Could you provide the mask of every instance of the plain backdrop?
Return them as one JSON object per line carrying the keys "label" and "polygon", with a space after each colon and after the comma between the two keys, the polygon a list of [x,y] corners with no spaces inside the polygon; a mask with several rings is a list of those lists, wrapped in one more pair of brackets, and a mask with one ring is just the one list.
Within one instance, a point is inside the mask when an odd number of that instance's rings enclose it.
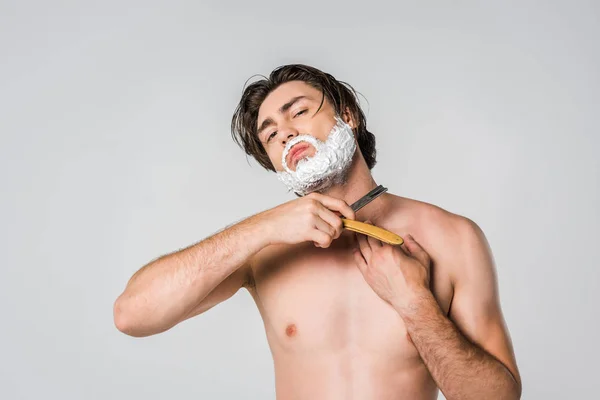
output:
{"label": "plain backdrop", "polygon": [[152,259],[196,242],[241,219],[294,198],[276,178],[244,154],[231,140],[230,119],[248,78],[287,63],[306,63],[326,71],[356,87],[378,144],[378,163],[372,174],[392,193],[429,202],[475,220],[486,233],[496,260],[502,306],[511,333],[524,383],[524,399],[596,399],[600,332],[598,320],[600,197],[600,81],[600,6],[595,1],[497,1],[347,2],[39,1],[0,1],[0,249],[0,399],[274,399],[273,365],[259,314],[245,289],[203,315],[153,337],[135,339],[118,332],[113,323],[112,304],[134,272]]}

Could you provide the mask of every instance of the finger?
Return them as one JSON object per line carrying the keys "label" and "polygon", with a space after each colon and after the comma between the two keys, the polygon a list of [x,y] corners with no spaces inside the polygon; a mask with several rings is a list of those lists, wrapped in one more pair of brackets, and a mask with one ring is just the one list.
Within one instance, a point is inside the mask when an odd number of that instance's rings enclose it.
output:
{"label": "finger", "polygon": [[359,248],[357,247],[353,249],[353,253],[356,264],[359,269],[363,275],[365,274],[368,267],[368,265],[361,252]]}
{"label": "finger", "polygon": [[343,230],[343,223],[340,217],[336,215],[331,211],[324,207],[322,207],[318,212],[318,216],[325,222],[330,225],[334,232],[333,238],[336,239],[340,236]]}
{"label": "finger", "polygon": [[371,249],[375,250],[374,249],[382,247],[383,245],[381,241],[368,235],[367,234],[366,238],[371,248]]}
{"label": "finger", "polygon": [[412,235],[407,234],[404,243],[411,255],[424,265],[428,265],[430,258],[426,251],[422,248],[420,244],[414,239]]}
{"label": "finger", "polygon": [[402,250],[402,254],[407,256],[411,256],[411,254],[407,247],[406,246],[406,237],[405,237],[402,244],[398,246]]}
{"label": "finger", "polygon": [[314,198],[320,202],[327,208],[331,210],[340,212],[345,218],[355,220],[355,214],[351,207],[343,200],[320,194],[315,193]]}
{"label": "finger", "polygon": [[316,239],[315,241],[322,247],[324,248],[328,247],[332,240],[335,233],[334,228],[317,216],[315,219],[314,223]]}
{"label": "finger", "polygon": [[356,234],[358,246],[362,255],[367,262],[370,260],[372,252],[371,248],[365,236],[361,234]]}
{"label": "finger", "polygon": [[323,248],[328,248],[331,243],[332,240],[330,235],[318,229],[315,229],[312,235],[312,241],[314,242],[315,246]]}
{"label": "finger", "polygon": [[[384,246],[383,245],[381,241],[379,241],[379,240],[367,235],[367,240],[371,248],[373,249]],[[366,220],[365,223],[373,225],[371,221],[370,220]]]}

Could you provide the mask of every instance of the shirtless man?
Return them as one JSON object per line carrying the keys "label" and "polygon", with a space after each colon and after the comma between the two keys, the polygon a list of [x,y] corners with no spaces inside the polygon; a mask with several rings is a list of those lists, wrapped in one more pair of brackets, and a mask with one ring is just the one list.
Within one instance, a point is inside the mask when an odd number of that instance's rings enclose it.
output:
{"label": "shirtless man", "polygon": [[[277,400],[368,399],[436,399],[440,389],[447,399],[520,399],[521,382],[509,333],[501,311],[493,258],[484,234],[473,221],[424,202],[385,193],[354,214],[349,205],[377,186],[370,172],[375,163],[375,138],[366,128],[366,121],[351,87],[310,66],[290,65],[277,68],[268,78],[248,85],[231,122],[235,138],[261,165],[273,171],[299,198],[252,216],[182,250],[158,258],[136,272],[114,304],[115,327],[129,335],[139,337],[160,333],[204,312],[235,294],[242,286],[249,291],[261,313],[275,368]],[[394,246],[342,229],[342,217],[370,223],[396,233],[406,240],[403,246]]]}

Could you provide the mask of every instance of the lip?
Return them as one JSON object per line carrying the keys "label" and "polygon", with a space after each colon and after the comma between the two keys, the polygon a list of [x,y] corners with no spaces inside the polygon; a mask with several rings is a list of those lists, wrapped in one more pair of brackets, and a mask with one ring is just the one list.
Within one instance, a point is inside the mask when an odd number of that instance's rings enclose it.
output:
{"label": "lip", "polygon": [[290,151],[288,152],[287,161],[288,167],[289,167],[296,164],[297,160],[299,160],[304,152],[308,149],[309,145],[310,144],[301,143],[294,145]]}

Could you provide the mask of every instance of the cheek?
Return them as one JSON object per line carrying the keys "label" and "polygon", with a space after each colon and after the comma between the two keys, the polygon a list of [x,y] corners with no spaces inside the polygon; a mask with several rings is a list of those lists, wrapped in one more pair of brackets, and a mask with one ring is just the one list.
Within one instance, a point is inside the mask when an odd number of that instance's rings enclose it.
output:
{"label": "cheek", "polygon": [[266,150],[270,160],[274,167],[276,171],[280,171],[283,170],[281,159],[283,153],[283,149],[276,149],[278,150],[266,148]]}
{"label": "cheek", "polygon": [[330,117],[332,118],[326,120],[319,124],[318,129],[315,130],[315,137],[319,139],[320,141],[325,142],[326,142],[332,129],[333,129],[335,125],[335,120],[334,122],[333,117]]}
{"label": "cheek", "polygon": [[277,156],[279,157],[271,155],[270,158],[271,161],[276,171],[282,171],[283,169],[283,167],[281,161],[281,155]]}

